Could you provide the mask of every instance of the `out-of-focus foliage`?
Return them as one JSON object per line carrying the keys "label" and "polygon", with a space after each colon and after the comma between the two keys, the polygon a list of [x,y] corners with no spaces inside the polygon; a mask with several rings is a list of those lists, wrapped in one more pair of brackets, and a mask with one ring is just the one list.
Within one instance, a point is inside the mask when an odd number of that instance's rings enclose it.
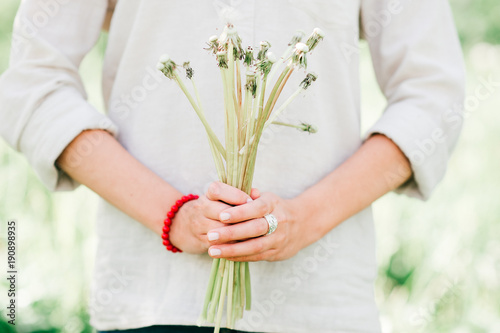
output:
{"label": "out-of-focus foliage", "polygon": [[461,41],[465,48],[468,48],[479,42],[486,42],[492,44],[500,44],[500,2],[497,0],[450,0]]}
{"label": "out-of-focus foliage", "polygon": [[[450,0],[468,64],[468,90],[463,134],[451,159],[447,176],[428,203],[390,194],[374,204],[377,233],[379,274],[375,290],[380,310],[384,333],[438,333],[481,333],[500,332],[500,188],[500,87],[493,85],[486,96],[477,97],[477,89],[487,81],[500,82],[500,47],[491,44],[500,44],[500,0]],[[5,257],[5,220],[14,218],[18,220],[19,239],[18,324],[15,329],[0,319],[0,332],[91,332],[86,305],[94,252],[93,213],[95,209],[95,195],[83,187],[71,193],[50,193],[41,184],[22,156],[16,153],[0,139],[0,260]],[[376,85],[366,45],[362,43],[361,71],[363,94],[363,125],[366,129],[380,114],[386,104]],[[85,60],[81,71],[92,103],[102,110],[100,94],[100,71],[105,43],[105,35]],[[7,68],[12,23],[19,0],[3,0],[0,4],[0,74]],[[1,318],[4,318],[3,306],[6,293],[6,283],[3,277],[0,281]]]}

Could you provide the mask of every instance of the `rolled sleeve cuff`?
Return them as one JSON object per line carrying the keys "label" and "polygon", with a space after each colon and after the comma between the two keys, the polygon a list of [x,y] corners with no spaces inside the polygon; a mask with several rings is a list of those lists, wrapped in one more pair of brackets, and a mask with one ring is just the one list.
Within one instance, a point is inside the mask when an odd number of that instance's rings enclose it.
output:
{"label": "rolled sleeve cuff", "polygon": [[[85,101],[79,91],[72,87],[65,87],[53,92],[37,109],[24,129],[20,144],[21,151],[25,154],[44,185],[49,189],[53,191],[72,190],[80,185],[56,166],[55,162],[67,146],[83,131],[97,129],[105,130],[115,136],[117,135],[117,126],[107,117],[100,113]],[[89,143],[88,151],[81,151],[81,158],[92,149],[92,143]]]}
{"label": "rolled sleeve cuff", "polygon": [[398,103],[388,107],[381,118],[369,129],[364,138],[365,140],[375,133],[383,134],[394,142],[401,150],[409,160],[412,168],[413,174],[412,178],[394,191],[399,193],[418,198],[423,200],[427,200],[436,186],[444,176],[446,169],[449,154],[446,143],[447,140],[446,129],[432,121],[427,111],[423,111],[411,105],[405,105],[405,103]]}

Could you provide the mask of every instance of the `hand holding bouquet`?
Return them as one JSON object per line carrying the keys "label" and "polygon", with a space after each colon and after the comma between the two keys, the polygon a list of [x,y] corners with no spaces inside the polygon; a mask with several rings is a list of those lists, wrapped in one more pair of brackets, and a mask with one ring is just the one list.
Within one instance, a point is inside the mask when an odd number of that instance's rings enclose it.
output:
{"label": "hand holding bouquet", "polygon": [[[220,71],[223,87],[225,126],[225,145],[223,145],[207,122],[193,75],[194,71],[187,62],[180,66],[166,55],[161,57],[157,67],[167,77],[177,83],[188,99],[205,128],[219,178],[223,182],[250,194],[254,171],[258,145],[263,132],[270,125],[290,126],[312,134],[317,130],[311,125],[303,123],[299,125],[278,122],[277,118],[298,95],[305,90],[316,80],[317,76],[312,73],[307,74],[296,91],[276,109],[276,104],[289,78],[296,69],[307,67],[307,54],[315,48],[324,35],[320,29],[315,29],[305,43],[300,43],[305,34],[298,32],[294,35],[286,51],[279,61],[270,50],[270,43],[265,41],[260,43],[260,49],[256,53],[251,46],[245,49],[235,28],[229,23],[220,36],[212,36],[208,42],[208,50],[215,55]],[[236,262],[223,259],[214,259],[200,321],[204,322],[215,323],[215,332],[219,331],[225,302],[227,298],[227,327],[233,327],[236,320],[242,318],[244,309],[251,309],[251,291],[250,274],[248,262]],[[271,214],[265,217],[269,224],[269,234],[273,232],[277,226],[277,221]],[[182,67],[185,71],[187,79],[192,82],[192,94],[179,74]],[[273,81],[280,69],[282,73]]]}

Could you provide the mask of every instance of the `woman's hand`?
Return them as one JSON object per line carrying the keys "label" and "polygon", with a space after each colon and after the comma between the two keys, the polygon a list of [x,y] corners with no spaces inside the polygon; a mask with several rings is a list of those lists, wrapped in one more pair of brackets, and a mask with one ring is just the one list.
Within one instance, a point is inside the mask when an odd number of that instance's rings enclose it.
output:
{"label": "woman's hand", "polygon": [[[237,189],[221,183],[216,182],[211,184],[206,194],[199,197],[199,199],[190,201],[184,204],[178,212],[172,222],[170,234],[170,240],[174,246],[178,247],[184,252],[195,254],[199,254],[206,253],[211,244],[208,240],[207,235],[209,230],[223,228],[226,224],[219,221],[219,215],[224,211],[234,206],[245,204],[250,198],[247,194]],[[219,193],[223,189],[223,199],[209,199],[209,198],[219,197]]]}
{"label": "woman's hand", "polygon": [[[253,190],[251,196],[255,200],[232,207],[213,212],[220,214],[210,217],[220,220],[225,225],[213,228],[208,232],[207,237],[210,244],[209,254],[215,258],[224,258],[236,261],[276,261],[288,259],[294,255],[308,244],[301,235],[300,225],[297,214],[292,201],[283,199],[272,193],[264,193],[260,195],[257,190]],[[231,186],[214,182],[207,193],[207,199],[214,202],[231,200],[236,195],[242,196],[240,191]],[[274,215],[278,221],[278,226],[275,232],[266,236],[269,229],[268,221],[263,217],[268,214]]]}

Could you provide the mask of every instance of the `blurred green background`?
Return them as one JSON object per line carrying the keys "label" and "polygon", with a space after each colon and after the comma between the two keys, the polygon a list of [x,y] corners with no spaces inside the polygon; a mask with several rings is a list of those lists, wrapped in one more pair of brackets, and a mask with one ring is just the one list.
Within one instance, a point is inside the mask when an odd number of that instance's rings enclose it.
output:
{"label": "blurred green background", "polygon": [[[466,120],[463,132],[445,179],[427,203],[392,194],[387,195],[374,204],[377,232],[379,273],[375,291],[380,310],[384,333],[419,332],[487,333],[500,331],[500,88],[496,87],[487,98],[482,98],[477,106],[466,107]],[[2,225],[0,241],[0,259],[5,262],[6,220],[15,218],[18,222],[19,265],[17,310],[18,318],[15,330],[19,332],[91,332],[86,307],[95,243],[93,218],[96,207],[96,196],[83,186],[71,193],[50,193],[41,184],[22,156],[12,150],[0,138],[0,218]],[[496,82],[500,82],[500,2],[496,0],[451,0],[467,63],[468,79],[468,97],[472,98],[482,79],[490,77]],[[361,42],[362,57],[361,70],[363,90],[363,127],[368,128],[379,116],[385,104],[374,79],[366,43]],[[104,33],[98,44],[85,60],[81,69],[91,102],[103,110],[100,92],[100,70],[107,38]],[[0,74],[8,65],[12,22],[20,0],[2,0],[0,7]],[[5,323],[6,280],[2,277],[0,285],[1,313],[0,332],[14,332],[13,328]]]}

